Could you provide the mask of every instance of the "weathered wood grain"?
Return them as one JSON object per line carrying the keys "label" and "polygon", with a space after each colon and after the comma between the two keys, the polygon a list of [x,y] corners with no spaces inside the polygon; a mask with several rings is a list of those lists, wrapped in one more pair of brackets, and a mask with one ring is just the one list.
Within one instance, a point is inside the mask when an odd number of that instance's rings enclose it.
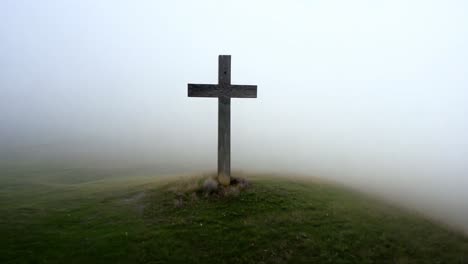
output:
{"label": "weathered wood grain", "polygon": [[221,184],[225,185],[229,185],[230,181],[230,115],[230,107],[231,99],[227,97],[220,97],[218,100],[218,180]]}
{"label": "weathered wood grain", "polygon": [[220,88],[222,88],[218,85],[210,84],[188,84],[188,97],[219,97],[220,93]]}
{"label": "weathered wood grain", "polygon": [[228,95],[228,97],[235,98],[257,98],[257,86],[255,85],[231,85],[227,87],[227,91],[226,92]]}
{"label": "weathered wood grain", "polygon": [[242,98],[257,98],[257,86],[253,85],[225,85],[203,84],[188,84],[188,97],[219,97]]}
{"label": "weathered wood grain", "polygon": [[218,181],[224,185],[229,185],[230,181],[230,110],[231,98],[257,98],[257,85],[231,85],[231,55],[220,55],[218,61],[218,84],[188,84],[188,97],[218,97]]}
{"label": "weathered wood grain", "polygon": [[218,102],[218,181],[224,185],[230,185],[230,102],[230,98],[224,93],[223,93],[230,84],[231,74],[231,56],[227,55],[220,55],[218,62],[218,84],[221,88],[221,93]]}
{"label": "weathered wood grain", "polygon": [[218,84],[223,86],[230,85],[231,83],[231,56],[229,55],[219,55],[218,60]]}

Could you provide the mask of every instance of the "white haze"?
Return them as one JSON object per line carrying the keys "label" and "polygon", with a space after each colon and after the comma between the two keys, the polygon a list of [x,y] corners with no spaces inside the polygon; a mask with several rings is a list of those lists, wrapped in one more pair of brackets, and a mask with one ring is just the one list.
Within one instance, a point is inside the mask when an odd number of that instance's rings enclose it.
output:
{"label": "white haze", "polygon": [[166,172],[187,172],[210,171],[216,169],[217,99],[187,98],[187,83],[217,83],[217,55],[232,54],[232,83],[258,85],[258,99],[232,99],[232,166],[234,170],[296,173],[327,178],[386,197],[468,231],[468,103],[468,5],[466,1],[127,1],[7,1],[0,2],[0,155],[2,161],[37,160],[87,162],[104,166],[152,166]]}

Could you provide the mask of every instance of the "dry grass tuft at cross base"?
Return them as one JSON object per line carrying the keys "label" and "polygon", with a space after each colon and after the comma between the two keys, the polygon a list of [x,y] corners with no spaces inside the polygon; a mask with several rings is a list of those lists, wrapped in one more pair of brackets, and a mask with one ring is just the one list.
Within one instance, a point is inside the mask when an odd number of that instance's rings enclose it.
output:
{"label": "dry grass tuft at cross base", "polygon": [[216,175],[205,176],[188,178],[175,183],[171,186],[168,189],[174,193],[176,198],[174,200],[174,206],[178,208],[183,207],[184,205],[198,201],[202,197],[206,198],[209,197],[221,199],[231,197],[237,197],[243,191],[249,187],[250,183],[247,179],[239,177],[232,177],[229,185],[226,186],[218,182]]}

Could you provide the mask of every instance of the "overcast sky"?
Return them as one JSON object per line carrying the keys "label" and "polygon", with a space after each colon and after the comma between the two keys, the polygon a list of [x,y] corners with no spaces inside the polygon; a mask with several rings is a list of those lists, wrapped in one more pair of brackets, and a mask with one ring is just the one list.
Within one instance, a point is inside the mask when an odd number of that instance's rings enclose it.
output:
{"label": "overcast sky", "polygon": [[436,215],[453,216],[455,223],[468,229],[468,122],[468,1],[458,1],[218,1],[33,1],[5,0],[0,2],[0,146],[2,159],[41,157],[114,161],[172,167],[176,171],[216,170],[217,99],[187,98],[187,83],[217,83],[217,55],[232,54],[232,82],[236,84],[258,84],[258,99],[232,99],[232,168],[240,170],[287,171],[330,178],[394,198],[407,197],[410,205],[433,209]]}

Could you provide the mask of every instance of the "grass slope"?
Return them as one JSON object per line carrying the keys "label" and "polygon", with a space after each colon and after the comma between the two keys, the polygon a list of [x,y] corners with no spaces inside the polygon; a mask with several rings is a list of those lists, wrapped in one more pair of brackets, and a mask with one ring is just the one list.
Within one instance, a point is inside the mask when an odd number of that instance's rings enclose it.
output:
{"label": "grass slope", "polygon": [[3,170],[0,182],[0,263],[227,263],[457,263],[468,263],[468,239],[409,212],[369,198],[364,195],[322,182],[294,180],[283,178],[249,176],[252,185],[238,195],[223,198],[196,196],[189,191],[178,193],[179,189],[190,190],[193,180],[182,179],[169,181],[154,177],[132,176],[126,172],[127,177],[108,177],[116,173],[74,169],[64,170],[31,170]]}

